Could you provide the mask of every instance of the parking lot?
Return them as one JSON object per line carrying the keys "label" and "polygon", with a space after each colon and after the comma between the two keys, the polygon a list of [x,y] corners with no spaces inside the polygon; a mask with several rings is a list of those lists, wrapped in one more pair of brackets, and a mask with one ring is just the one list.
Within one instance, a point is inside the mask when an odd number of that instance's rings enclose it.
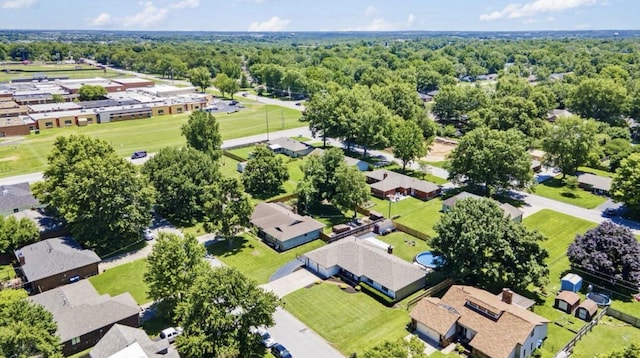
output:
{"label": "parking lot", "polygon": [[[216,98],[214,98],[213,102],[202,110],[215,114],[220,113],[234,113],[243,109],[244,107],[243,105],[234,100],[223,100]],[[233,101],[237,103],[232,105]]]}

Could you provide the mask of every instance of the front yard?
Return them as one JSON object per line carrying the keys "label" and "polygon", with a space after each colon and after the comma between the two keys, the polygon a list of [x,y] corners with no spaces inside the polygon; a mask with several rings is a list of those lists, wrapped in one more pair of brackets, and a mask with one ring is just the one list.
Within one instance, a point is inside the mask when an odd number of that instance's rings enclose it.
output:
{"label": "front yard", "polygon": [[532,192],[537,195],[562,202],[589,209],[593,209],[603,203],[608,199],[604,196],[596,195],[588,191],[578,188],[573,191],[567,190],[562,180],[560,176],[554,177],[534,186]]}
{"label": "front yard", "polygon": [[143,277],[146,270],[146,259],[141,259],[112,268],[96,276],[89,278],[89,280],[93,285],[99,294],[108,294],[113,297],[122,293],[127,292],[131,294],[138,304],[142,304],[151,301],[147,296],[147,285],[144,281]]}
{"label": "front yard", "polygon": [[319,334],[344,354],[348,356],[355,352],[360,356],[364,350],[385,340],[394,340],[405,336],[410,333],[405,329],[410,320],[406,310],[387,308],[364,293],[347,293],[334,284],[323,283],[296,291],[284,297],[286,304],[286,309]]}

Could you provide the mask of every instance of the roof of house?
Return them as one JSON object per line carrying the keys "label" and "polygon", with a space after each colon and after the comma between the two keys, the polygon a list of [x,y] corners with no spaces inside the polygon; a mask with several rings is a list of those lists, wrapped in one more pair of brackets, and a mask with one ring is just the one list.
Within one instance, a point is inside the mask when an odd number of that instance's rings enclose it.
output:
{"label": "roof of house", "polygon": [[611,189],[612,178],[600,176],[589,173],[580,173],[578,176],[578,183],[588,185],[595,189],[607,191]]}
{"label": "roof of house", "polygon": [[293,152],[305,151],[305,150],[309,149],[309,145],[305,143],[293,139],[288,137],[281,137],[268,141],[269,146],[278,146],[285,149],[289,150]]}
{"label": "roof of house", "polygon": [[64,222],[54,217],[47,215],[43,208],[39,208],[37,209],[32,209],[19,211],[18,213],[10,214],[19,220],[23,218],[27,218],[33,221],[38,229],[40,233],[52,232],[64,228]]}
{"label": "roof of house", "polygon": [[[458,200],[462,200],[468,198],[479,199],[484,198],[478,195],[464,191],[456,195],[447,199],[442,202],[443,206],[449,207],[453,207]],[[502,203],[495,201],[498,205],[503,211],[505,214],[513,218],[523,215],[523,211],[507,203]]]}
{"label": "roof of house", "polygon": [[66,285],[29,297],[28,299],[43,306],[47,310],[52,313],[54,319],[58,326],[57,333],[60,337],[62,342],[78,337],[127,318],[139,314],[140,309],[131,295],[127,292],[114,297],[99,294],[88,280],[81,280],[75,283]]}
{"label": "roof of house", "polygon": [[38,280],[81,267],[100,262],[102,260],[93,251],[82,249],[75,241],[70,238],[52,238],[22,247],[21,249],[15,250],[16,257],[23,256],[25,263],[21,268],[24,274],[29,281],[34,281]]}
{"label": "roof of house", "polygon": [[459,313],[452,307],[441,304],[439,298],[427,297],[417,304],[410,313],[410,317],[419,322],[424,322],[429,321],[431,317],[438,317],[438,319],[429,322],[429,327],[442,336],[445,336],[446,334],[457,321],[460,317]]}
{"label": "roof of house", "polygon": [[564,301],[571,306],[575,305],[576,304],[580,301],[580,296],[575,293],[571,291],[566,291],[566,290],[558,293],[555,298],[556,299]]}
{"label": "roof of house", "polygon": [[[518,344],[524,344],[534,328],[538,325],[546,324],[550,321],[514,304],[507,304],[491,293],[474,287],[458,285],[453,285],[438,303],[438,307],[430,307],[430,315],[416,314],[411,316],[426,326],[441,330],[443,329],[441,321],[450,322],[453,318],[452,313],[456,312],[459,316],[457,322],[461,325],[477,332],[468,344],[488,356],[496,358],[508,357]],[[499,315],[497,319],[488,316],[471,307],[471,304],[482,307]]]}
{"label": "roof of house", "polygon": [[[154,341],[149,338],[144,330],[119,324],[115,324],[102,338],[94,347],[88,355],[92,358],[109,358],[116,354],[120,353],[128,347],[134,345],[139,346],[138,353],[142,352],[147,358],[158,357],[175,358],[180,357],[175,349],[170,349],[170,343],[165,339]],[[158,354],[163,351],[167,351],[167,354]]]}
{"label": "roof of house", "polygon": [[39,205],[39,201],[33,196],[28,182],[19,183],[10,185],[4,185],[0,186],[1,193],[0,194],[0,211],[4,211],[31,207]]}
{"label": "roof of house", "polygon": [[[531,307],[535,305],[536,302],[533,300],[516,293],[516,292],[511,291],[512,299],[512,304],[520,307],[527,310]],[[502,301],[502,298],[504,291],[501,291],[500,293],[495,296]]]}
{"label": "roof of house", "polygon": [[378,169],[364,174],[371,180],[376,180],[375,183],[370,184],[370,188],[386,192],[398,188],[405,188],[407,189],[412,188],[427,193],[429,193],[440,189],[439,185],[427,181],[414,178],[406,175],[383,169]]}
{"label": "roof of house", "polygon": [[416,281],[425,277],[426,272],[418,267],[396,256],[378,248],[366,244],[360,239],[350,236],[341,240],[304,254],[308,258],[325,267],[338,266],[358,276],[366,276],[393,291],[399,290]]}
{"label": "roof of house", "polygon": [[586,299],[576,308],[582,308],[586,310],[591,314],[589,315],[594,315],[597,311],[598,307],[596,302],[590,299]]}
{"label": "roof of house", "polygon": [[[351,157],[345,155],[344,158],[345,163],[350,166],[357,166],[364,165],[368,168],[369,163],[360,159],[355,158]],[[324,155],[325,151],[324,149],[319,148],[315,148],[311,153],[311,155]]]}
{"label": "roof of house", "polygon": [[255,207],[250,220],[252,224],[258,227],[266,233],[275,238],[281,241],[285,241],[316,230],[320,230],[326,225],[308,216],[304,216],[294,213],[282,205],[275,203],[260,203]]}

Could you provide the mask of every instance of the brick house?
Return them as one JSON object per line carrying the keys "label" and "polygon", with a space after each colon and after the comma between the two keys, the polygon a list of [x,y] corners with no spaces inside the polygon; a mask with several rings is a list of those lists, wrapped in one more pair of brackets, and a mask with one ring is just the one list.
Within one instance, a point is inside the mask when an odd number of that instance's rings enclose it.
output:
{"label": "brick house", "polygon": [[418,179],[388,170],[381,169],[365,173],[367,182],[370,186],[372,195],[382,199],[397,195],[412,196],[424,200],[428,200],[436,197],[441,194],[441,186],[427,181]]}

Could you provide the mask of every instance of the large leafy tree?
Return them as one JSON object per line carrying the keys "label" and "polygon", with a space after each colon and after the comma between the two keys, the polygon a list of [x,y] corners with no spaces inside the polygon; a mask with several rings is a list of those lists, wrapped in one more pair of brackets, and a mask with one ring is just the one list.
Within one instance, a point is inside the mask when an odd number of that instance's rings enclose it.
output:
{"label": "large leafy tree", "polygon": [[257,197],[266,198],[279,193],[283,183],[290,178],[287,168],[282,159],[265,146],[257,146],[252,154],[252,158],[248,161],[242,176],[243,185],[247,191]]}
{"label": "large leafy tree", "polygon": [[640,285],[640,244],[630,229],[615,224],[609,221],[604,221],[595,228],[588,231],[583,235],[577,235],[575,241],[568,247],[567,256],[572,264],[587,271],[607,276],[617,280],[625,280],[636,286]]}
{"label": "large leafy tree", "polygon": [[173,233],[161,232],[153,249],[147,259],[147,269],[144,275],[144,279],[148,286],[148,296],[155,301],[161,301],[168,310],[171,314],[176,304],[182,300],[200,273],[208,264],[204,259],[206,251],[203,245],[199,243],[193,235],[188,234],[183,237]]}
{"label": "large leafy tree", "polygon": [[188,74],[189,80],[193,86],[200,88],[202,92],[205,92],[207,88],[211,85],[211,73],[207,67],[197,67],[189,70]]}
{"label": "large leafy tree", "polygon": [[628,100],[626,88],[618,84],[614,80],[600,77],[601,78],[591,78],[585,79],[579,83],[569,95],[567,102],[568,107],[577,114],[585,118],[591,118],[608,123],[612,125],[623,125],[622,117],[628,110]]}
{"label": "large leafy tree", "polygon": [[443,120],[459,120],[470,111],[483,107],[486,103],[488,98],[485,92],[480,88],[465,86],[458,86],[452,85],[442,87],[434,99],[435,103],[432,112],[439,118]]}
{"label": "large leafy tree", "polygon": [[617,201],[622,202],[636,214],[640,212],[640,153],[634,153],[621,161],[620,166],[616,171],[616,174],[613,179],[610,192],[613,198]]}
{"label": "large leafy tree", "polygon": [[318,134],[323,138],[323,146],[326,146],[326,141],[328,137],[338,137],[339,133],[339,129],[337,121],[335,97],[326,92],[322,92],[314,95],[305,105],[305,109],[303,119],[309,123],[309,128],[314,136]]}
{"label": "large leafy tree", "polygon": [[184,300],[180,302],[176,310],[176,318],[184,329],[184,333],[177,338],[177,347],[181,355],[189,357],[258,357],[263,355],[262,349],[257,342],[258,336],[250,332],[250,326],[270,326],[274,324],[273,316],[278,300],[275,294],[266,291],[258,287],[254,281],[246,277],[234,268],[222,267],[218,268],[210,268],[196,278]]}
{"label": "large leafy tree", "polygon": [[220,91],[223,97],[225,94],[229,94],[232,99],[234,94],[234,93],[238,91],[240,87],[238,82],[233,78],[228,77],[226,73],[221,73],[216,76],[213,82],[214,86]]}
{"label": "large leafy tree", "polygon": [[182,135],[185,136],[188,146],[205,153],[215,162],[221,157],[221,149],[222,140],[218,123],[214,116],[210,113],[199,111],[194,111],[190,115],[187,123],[182,126]]}
{"label": "large leafy tree", "polygon": [[78,91],[78,94],[81,101],[87,101],[96,100],[104,98],[107,94],[107,90],[103,87],[99,85],[82,85]]}
{"label": "large leafy tree", "polygon": [[223,178],[210,187],[205,206],[205,229],[212,231],[216,231],[228,240],[229,247],[233,247],[233,239],[235,235],[248,226],[252,209],[249,199],[240,181],[234,178]]}
{"label": "large leafy tree", "polygon": [[36,242],[39,238],[39,231],[34,222],[28,218],[22,218],[19,220],[12,216],[4,218],[0,218],[0,253],[6,253],[30,243]]}
{"label": "large leafy tree", "polygon": [[156,209],[164,216],[173,221],[180,223],[191,224],[202,219],[204,212],[205,195],[207,188],[217,180],[218,175],[217,166],[207,154],[189,147],[183,148],[167,147],[162,149],[146,162],[141,171],[148,176],[155,189],[156,195]]}
{"label": "large leafy tree", "polygon": [[595,136],[597,133],[597,124],[591,120],[585,120],[577,116],[559,118],[549,130],[543,140],[542,147],[545,152],[545,160],[546,164],[554,166],[560,169],[564,176],[574,174],[578,167],[586,163],[590,153],[596,148],[597,144]]}
{"label": "large leafy tree", "polygon": [[396,130],[393,139],[393,152],[395,157],[401,160],[403,164],[402,167],[404,173],[406,166],[408,162],[425,155],[427,147],[423,136],[417,124],[411,121],[404,121]]}
{"label": "large leafy tree", "polygon": [[366,350],[363,355],[364,358],[385,358],[389,357],[400,358],[426,358],[427,356],[424,352],[424,345],[420,339],[414,336],[409,340],[400,339],[393,341],[385,341],[374,346]]}
{"label": "large leafy tree", "polygon": [[471,283],[476,283],[487,286],[495,286],[524,288],[531,284],[542,285],[547,281],[548,269],[544,261],[549,254],[539,245],[545,238],[537,232],[527,230],[521,223],[513,222],[493,200],[484,198],[467,198],[456,202],[454,206],[444,214],[434,228],[437,235],[430,241],[435,254],[441,257],[439,264],[440,268],[457,279]]}
{"label": "large leafy tree", "polygon": [[34,192],[41,202],[54,209],[56,214],[69,224],[72,235],[79,241],[103,254],[129,245],[139,240],[142,229],[150,223],[153,200],[153,189],[146,177],[141,175],[133,165],[116,155],[112,147],[103,141],[82,136],[57,137],[49,157],[49,163],[44,173],[44,180],[34,186]]}
{"label": "large leafy tree", "polygon": [[325,199],[331,201],[335,196],[338,183],[337,174],[340,169],[346,165],[343,152],[338,148],[333,147],[328,149],[320,155],[314,155],[310,156],[307,162],[301,168],[304,174],[303,180],[298,182],[297,190],[299,209],[308,209],[318,204]]}
{"label": "large leafy tree", "polygon": [[17,357],[24,358],[38,356],[49,358],[62,358],[60,338],[56,335],[57,327],[52,314],[39,305],[26,300],[27,294],[25,290],[0,290],[0,357]]}
{"label": "large leafy tree", "polygon": [[487,194],[493,194],[499,189],[509,189],[514,188],[519,189],[527,187],[532,182],[531,160],[527,151],[527,141],[522,133],[513,129],[502,131],[481,127],[468,133],[459,141],[459,145],[450,153],[448,162],[446,166],[449,171],[449,179],[458,182],[465,182],[472,186],[484,186]]}
{"label": "large leafy tree", "polygon": [[337,185],[336,188],[336,194],[334,198],[334,202],[336,205],[344,210],[353,210],[354,216],[355,219],[357,207],[366,203],[370,198],[370,189],[367,184],[365,176],[354,166],[345,166],[340,167],[336,174]]}

